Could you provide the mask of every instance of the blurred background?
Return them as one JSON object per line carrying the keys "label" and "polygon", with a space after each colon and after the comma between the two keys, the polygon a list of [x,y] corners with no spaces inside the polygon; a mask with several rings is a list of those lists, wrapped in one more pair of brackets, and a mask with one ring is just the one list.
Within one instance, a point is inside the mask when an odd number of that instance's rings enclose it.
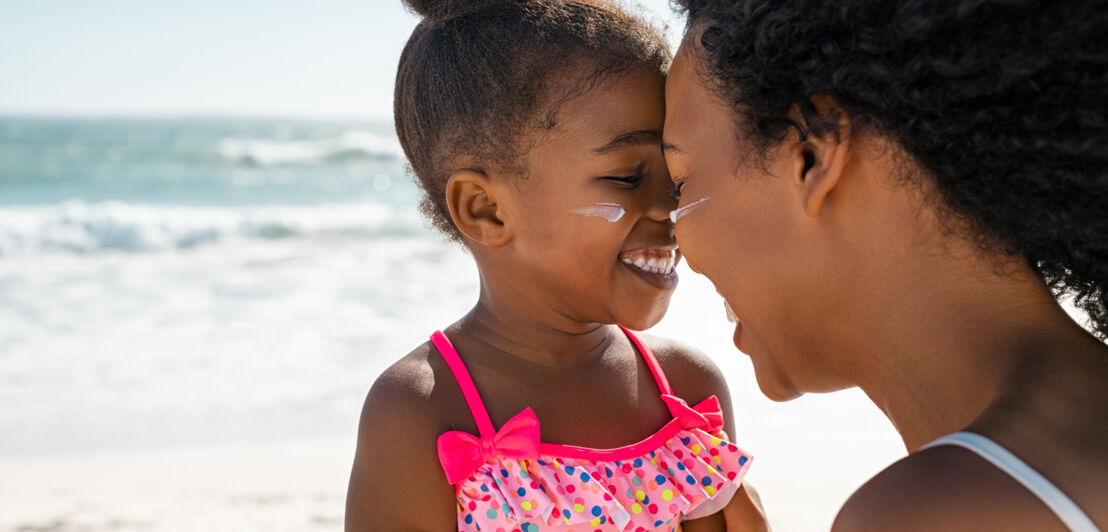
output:
{"label": "blurred background", "polygon": [[[392,87],[398,55],[417,20],[396,0],[139,2],[135,0],[0,2],[0,296],[0,531],[341,531],[346,486],[361,402],[380,370],[468,310],[477,297],[476,269],[464,253],[426,228],[416,212],[417,196],[391,125]],[[898,436],[857,390],[774,405],[760,396],[746,358],[734,350],[721,302],[709,282],[682,267],[683,279],[667,318],[651,331],[690,342],[712,355],[730,378],[742,446],[757,456],[752,473],[777,531],[826,530],[840,504],[865,479],[904,453]],[[683,25],[664,0],[649,0],[640,7],[677,44]]]}

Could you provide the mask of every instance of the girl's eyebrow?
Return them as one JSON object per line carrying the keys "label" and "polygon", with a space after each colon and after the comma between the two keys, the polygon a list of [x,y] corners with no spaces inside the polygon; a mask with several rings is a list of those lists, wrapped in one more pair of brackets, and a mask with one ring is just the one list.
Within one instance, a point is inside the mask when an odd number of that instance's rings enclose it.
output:
{"label": "girl's eyebrow", "polygon": [[606,144],[592,151],[598,155],[605,155],[619,148],[626,146],[634,146],[652,144],[659,144],[661,141],[661,131],[657,130],[638,130],[618,135]]}

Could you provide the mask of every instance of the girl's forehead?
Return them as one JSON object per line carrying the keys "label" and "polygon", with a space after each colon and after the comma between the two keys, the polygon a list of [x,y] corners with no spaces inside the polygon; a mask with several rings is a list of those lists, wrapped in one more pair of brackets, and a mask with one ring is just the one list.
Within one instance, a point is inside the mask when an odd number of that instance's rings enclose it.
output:
{"label": "girl's forehead", "polygon": [[665,117],[665,78],[658,72],[641,69],[618,75],[609,75],[599,80],[586,91],[560,103],[553,113],[553,125],[548,131],[547,139],[556,143],[579,145],[583,147],[599,148],[619,136],[634,131],[660,131]]}

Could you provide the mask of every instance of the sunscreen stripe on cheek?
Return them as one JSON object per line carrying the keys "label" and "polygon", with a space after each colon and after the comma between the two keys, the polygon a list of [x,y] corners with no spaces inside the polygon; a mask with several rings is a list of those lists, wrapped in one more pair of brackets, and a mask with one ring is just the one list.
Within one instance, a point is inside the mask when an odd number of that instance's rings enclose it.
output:
{"label": "sunscreen stripe on cheek", "polygon": [[573,213],[591,217],[601,217],[612,223],[618,222],[626,213],[625,209],[618,203],[597,203],[596,205],[578,208],[569,210]]}
{"label": "sunscreen stripe on cheek", "polygon": [[678,220],[689,213],[703,205],[711,198],[709,197],[704,197],[690,204],[671,211],[670,215],[670,219],[673,223],[677,223]]}

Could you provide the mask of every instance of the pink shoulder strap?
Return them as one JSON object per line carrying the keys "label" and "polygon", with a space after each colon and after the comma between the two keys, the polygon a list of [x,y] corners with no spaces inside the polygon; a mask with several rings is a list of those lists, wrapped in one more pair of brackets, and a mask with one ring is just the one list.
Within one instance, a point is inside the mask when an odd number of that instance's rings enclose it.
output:
{"label": "pink shoulder strap", "polygon": [[446,362],[454,376],[461,390],[482,437],[493,436],[496,432],[481,398],[464,363],[450,341],[443,332],[437,331],[431,335],[431,340]]}
{"label": "pink shoulder strap", "polygon": [[673,395],[673,392],[661,367],[651,350],[631,331],[621,325],[619,327],[630,340],[642,356],[645,363],[650,370],[659,389],[661,395]]}
{"label": "pink shoulder strap", "polygon": [[[471,377],[460,356],[446,335],[440,331],[436,331],[431,337],[432,342],[443,357],[455,378],[460,388],[477,425],[481,436],[493,436],[496,432],[482,400]],[[654,378],[661,395],[673,395],[673,392],[661,367],[651,350],[631,331],[621,325],[620,328],[639,352]]]}

